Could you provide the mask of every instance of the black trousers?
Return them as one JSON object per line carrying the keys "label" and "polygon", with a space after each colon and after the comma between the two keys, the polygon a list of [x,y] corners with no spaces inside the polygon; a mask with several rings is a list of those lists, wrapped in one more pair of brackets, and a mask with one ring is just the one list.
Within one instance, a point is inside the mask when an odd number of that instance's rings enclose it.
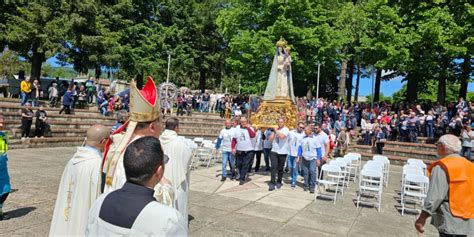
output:
{"label": "black trousers", "polygon": [[10,193],[4,193],[4,194],[0,196],[0,204],[3,204],[6,200],[9,194]]}
{"label": "black trousers", "polygon": [[59,112],[60,115],[64,110],[65,112],[65,114],[70,114],[70,107],[71,109],[70,105],[63,105],[63,106]]}
{"label": "black trousers", "polygon": [[383,152],[384,143],[376,143],[376,148],[377,154],[381,154],[382,156]]}
{"label": "black trousers", "polygon": [[[273,184],[282,183],[283,173],[283,169],[286,161],[287,155],[288,154],[278,154],[275,152],[270,152],[271,173],[271,183]],[[278,178],[277,176],[276,178],[277,174],[278,172]]]}
{"label": "black trousers", "polygon": [[31,126],[32,124],[32,120],[22,120],[22,132],[21,137],[29,137]]}
{"label": "black trousers", "polygon": [[456,235],[448,234],[440,232],[439,233],[439,237],[465,237],[468,235]]}
{"label": "black trousers", "polygon": [[239,179],[242,181],[245,181],[246,175],[248,171],[252,159],[254,155],[254,151],[236,151],[236,166],[239,171],[240,177]]}
{"label": "black trousers", "polygon": [[257,160],[256,161],[255,172],[258,172],[260,167],[260,163],[262,151],[254,151],[255,158],[253,157],[251,159],[249,167],[248,172],[251,172],[251,168],[252,168],[254,161],[255,160]]}
{"label": "black trousers", "polygon": [[46,123],[42,122],[37,122],[35,125],[35,136],[42,137],[40,136],[44,136],[45,131]]}

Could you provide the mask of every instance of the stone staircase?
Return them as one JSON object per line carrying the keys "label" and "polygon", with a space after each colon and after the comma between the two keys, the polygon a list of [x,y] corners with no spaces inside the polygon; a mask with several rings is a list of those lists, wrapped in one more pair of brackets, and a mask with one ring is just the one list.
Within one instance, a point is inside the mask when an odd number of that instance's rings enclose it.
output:
{"label": "stone staircase", "polygon": [[[404,164],[408,158],[422,159],[427,164],[437,160],[436,146],[432,144],[416,143],[399,142],[387,141],[383,150],[383,155],[387,156],[393,164]],[[372,158],[374,154],[372,151],[372,147],[368,145],[362,145],[354,144],[349,147],[349,151],[356,152],[361,154],[363,159],[367,160]]]}
{"label": "stone staircase", "polygon": [[[82,144],[84,139],[86,130],[92,125],[97,124],[102,124],[111,127],[115,122],[115,117],[105,117],[99,114],[95,108],[85,109],[76,109],[72,115],[59,114],[59,108],[51,108],[44,106],[48,116],[48,123],[51,129],[52,137],[38,138],[34,138],[35,123],[34,120],[31,129],[30,139],[21,140],[21,107],[17,99],[0,98],[0,112],[4,118],[5,129],[9,134],[9,148],[12,149],[36,147],[76,146]],[[179,116],[180,124],[180,135],[192,138],[196,137],[215,140],[223,126],[224,120],[219,117],[218,114],[199,113],[195,113],[191,116]],[[166,118],[177,116],[166,116]],[[34,113],[37,110],[33,109]]]}

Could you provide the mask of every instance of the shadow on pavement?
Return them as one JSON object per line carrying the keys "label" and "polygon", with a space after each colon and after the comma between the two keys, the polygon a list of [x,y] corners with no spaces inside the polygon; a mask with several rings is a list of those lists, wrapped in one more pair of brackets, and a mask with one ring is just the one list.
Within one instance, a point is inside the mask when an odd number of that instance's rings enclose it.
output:
{"label": "shadow on pavement", "polygon": [[36,207],[24,207],[15,210],[9,211],[7,214],[10,219],[16,218],[24,216],[33,211],[36,210]]}

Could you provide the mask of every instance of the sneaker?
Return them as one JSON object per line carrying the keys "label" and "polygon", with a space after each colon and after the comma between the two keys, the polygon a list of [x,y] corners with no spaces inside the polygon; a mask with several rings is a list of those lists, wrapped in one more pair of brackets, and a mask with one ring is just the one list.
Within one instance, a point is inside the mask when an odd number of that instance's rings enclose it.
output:
{"label": "sneaker", "polygon": [[271,183],[269,186],[269,191],[271,191],[275,190],[275,185]]}
{"label": "sneaker", "polygon": [[292,183],[291,186],[292,189],[295,189],[296,185],[295,183]]}
{"label": "sneaker", "polygon": [[222,182],[226,181],[226,177],[222,177],[221,179],[221,183]]}
{"label": "sneaker", "polygon": [[277,189],[280,189],[282,187],[282,183],[277,183],[276,186]]}
{"label": "sneaker", "polygon": [[239,185],[242,185],[246,182],[241,180],[239,183]]}
{"label": "sneaker", "polygon": [[303,189],[304,192],[308,191],[308,189],[309,188],[305,187]]}

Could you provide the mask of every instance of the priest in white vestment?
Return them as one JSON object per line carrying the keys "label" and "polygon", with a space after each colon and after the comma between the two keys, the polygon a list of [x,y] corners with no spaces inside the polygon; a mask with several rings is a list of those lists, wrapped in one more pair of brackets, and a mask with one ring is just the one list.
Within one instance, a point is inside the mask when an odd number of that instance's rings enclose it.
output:
{"label": "priest in white vestment", "polygon": [[[182,137],[178,136],[177,132],[179,132],[179,121],[175,118],[169,118],[165,123],[165,129],[160,138],[161,143],[164,151],[164,154],[168,156],[170,160],[166,167],[164,175],[171,183],[175,197],[172,200],[172,206],[178,210],[187,222],[188,218],[188,200],[189,178],[189,169],[188,169],[191,159],[192,153]],[[159,201],[161,194],[160,189],[161,185],[159,185],[155,188],[157,192],[156,196]]]}
{"label": "priest in white vestment", "polygon": [[60,184],[50,229],[50,236],[84,236],[87,223],[88,212],[93,203],[100,194],[101,167],[102,155],[106,142],[111,130],[102,125],[94,125],[87,130],[86,145],[82,147],[78,147],[76,152],[72,158],[67,164],[63,173]]}
{"label": "priest in white vestment", "polygon": [[[126,181],[125,172],[123,162],[123,158],[125,150],[129,144],[140,137],[149,136],[159,137],[161,133],[161,111],[160,104],[155,85],[152,78],[148,77],[147,81],[142,90],[138,90],[134,82],[131,83],[130,90],[130,116],[128,121],[114,132],[109,141],[104,155],[103,170],[105,174],[105,181],[104,194],[121,188]],[[167,184],[168,180],[163,178],[161,182],[165,188],[162,191],[164,197],[169,197],[162,202],[166,203],[175,195],[172,192],[171,187]]]}
{"label": "priest in white vestment", "polygon": [[147,136],[137,139],[128,145],[124,155],[123,162],[126,178],[126,182],[121,188],[101,196],[96,201],[90,211],[86,232],[86,236],[95,236],[99,237],[116,236],[187,236],[187,223],[180,213],[175,209],[160,203],[155,200],[153,187],[159,183],[167,168],[165,165],[168,161],[168,157],[164,155],[160,142],[155,136]]}

